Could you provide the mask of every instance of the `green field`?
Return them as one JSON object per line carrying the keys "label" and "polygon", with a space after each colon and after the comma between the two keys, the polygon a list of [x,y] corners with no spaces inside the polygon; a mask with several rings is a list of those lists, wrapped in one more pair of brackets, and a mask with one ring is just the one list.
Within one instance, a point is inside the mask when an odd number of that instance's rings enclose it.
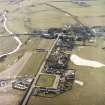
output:
{"label": "green field", "polygon": [[53,87],[54,82],[56,77],[53,75],[44,74],[40,74],[40,75],[37,81],[36,86],[43,87]]}

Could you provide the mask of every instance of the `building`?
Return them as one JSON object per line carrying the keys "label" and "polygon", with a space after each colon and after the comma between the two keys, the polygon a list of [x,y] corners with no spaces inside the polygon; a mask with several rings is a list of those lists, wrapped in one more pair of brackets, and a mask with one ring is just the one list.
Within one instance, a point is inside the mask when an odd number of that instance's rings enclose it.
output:
{"label": "building", "polygon": [[75,71],[73,70],[67,70],[64,74],[65,78],[67,81],[70,80],[74,80],[75,78]]}
{"label": "building", "polygon": [[30,84],[31,83],[25,80],[17,80],[12,83],[12,88],[22,90],[26,90],[29,86]]}

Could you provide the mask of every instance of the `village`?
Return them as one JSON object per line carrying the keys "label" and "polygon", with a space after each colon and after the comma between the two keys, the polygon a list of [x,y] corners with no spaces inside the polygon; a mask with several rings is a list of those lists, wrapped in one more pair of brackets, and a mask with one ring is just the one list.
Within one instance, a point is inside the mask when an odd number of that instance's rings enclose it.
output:
{"label": "village", "polygon": [[[48,52],[48,55],[44,62],[45,62],[43,67],[39,73],[35,75],[36,80],[34,80],[34,76],[27,77],[27,76],[20,77],[16,77],[16,79],[15,80],[11,82],[12,86],[13,89],[16,90],[25,92],[25,93],[22,100],[21,100],[20,104],[23,103],[24,97],[26,97],[28,92],[32,86],[32,89],[31,96],[35,96],[44,97],[50,98],[55,97],[73,89],[74,87],[74,83],[80,84],[82,87],[83,83],[82,82],[78,82],[76,79],[76,69],[75,69],[70,66],[69,67],[69,63],[73,62],[72,59],[73,57],[71,56],[72,52],[72,50],[76,47],[83,46],[87,46],[90,42],[90,44],[95,43],[97,37],[100,37],[100,33],[101,34],[103,38],[104,34],[104,27],[100,26],[94,27],[81,26],[75,25],[70,25],[66,24],[63,28],[50,28],[47,30],[35,30],[31,32],[33,33],[25,33],[25,35],[29,35],[34,38],[35,37],[39,37],[44,39],[55,40],[54,44],[52,45],[51,49],[47,50],[43,48],[38,48],[33,50],[39,53]],[[8,81],[8,80],[2,79],[0,82],[0,86],[3,87],[5,87]],[[0,60],[2,61],[8,56],[6,56],[5,55],[1,57]],[[21,34],[17,34],[15,33],[16,36],[18,36]],[[27,45],[27,42],[24,43]],[[98,64],[97,62],[97,66],[98,68]],[[101,48],[104,49],[104,47]],[[19,57],[18,57],[19,59],[21,58]],[[80,62],[80,61],[81,60],[77,61]]]}
{"label": "village", "polygon": [[[53,97],[60,94],[65,92],[66,91],[70,90],[73,88],[73,84],[75,80],[75,74],[76,70],[73,69],[68,66],[68,63],[71,62],[70,58],[71,54],[70,53],[66,53],[67,51],[71,52],[76,45],[76,44],[78,41],[82,42],[82,45],[85,46],[86,46],[87,43],[94,43],[95,39],[95,37],[96,33],[94,32],[92,28],[91,29],[85,26],[86,27],[76,26],[68,26],[67,24],[66,28],[51,28],[47,31],[37,32],[35,30],[33,34],[32,32],[33,37],[36,37],[36,32],[38,36],[38,32],[40,35],[39,37],[41,37],[49,39],[55,39],[55,41],[58,37],[58,39],[53,48],[51,51],[50,55],[49,55],[48,59],[46,59],[44,67],[41,72],[37,80],[32,92],[32,96],[40,96],[49,97]],[[23,90],[27,90],[30,86],[31,81],[27,81],[29,80],[26,78],[21,79],[21,78],[18,79],[12,83],[13,90],[14,89]],[[36,49],[36,51],[40,52],[44,52],[47,50],[43,49]]]}
{"label": "village", "polygon": [[105,0],[38,0],[0,0],[0,105],[63,105],[105,105],[105,93],[104,95],[105,87],[104,83],[105,79],[105,17]]}

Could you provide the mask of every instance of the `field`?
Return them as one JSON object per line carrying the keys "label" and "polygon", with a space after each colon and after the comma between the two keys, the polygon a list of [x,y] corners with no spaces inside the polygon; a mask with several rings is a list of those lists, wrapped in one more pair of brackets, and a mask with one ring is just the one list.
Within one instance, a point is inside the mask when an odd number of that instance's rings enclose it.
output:
{"label": "field", "polygon": [[[16,48],[16,42],[12,37],[4,38],[6,37],[1,37],[0,40],[0,44],[1,42],[0,47],[0,55],[11,51]],[[4,51],[4,49],[5,49],[5,50]]]}
{"label": "field", "polygon": [[22,70],[18,75],[21,76],[26,76],[24,75],[29,76],[34,76],[32,75],[37,74],[38,71],[41,64],[45,57],[46,53],[42,53],[44,52],[40,53],[33,53],[29,60],[28,61],[24,66]]}
{"label": "field", "polygon": [[[66,24],[75,24],[76,22],[69,16],[56,9],[45,4],[46,2],[53,5],[58,7],[78,17],[79,20],[83,23],[89,26],[100,25],[105,25],[105,11],[104,13],[105,5],[105,1],[103,0],[94,0],[88,1],[88,2],[90,6],[88,7],[82,7],[72,3],[73,2],[68,2],[64,1],[60,2],[50,0],[38,1],[34,0],[36,1],[31,0],[29,3],[27,0],[23,0],[23,2],[22,3],[17,1],[17,3],[14,2],[12,3],[8,0],[8,3],[7,0],[1,0],[0,3],[0,11],[2,14],[3,10],[8,10],[7,19],[8,17],[7,25],[12,32],[19,33],[30,32],[34,30],[35,29],[46,29],[50,27],[63,27],[65,23]],[[13,38],[9,38],[0,38],[0,43],[3,43],[1,44],[0,45],[0,54],[7,52],[9,52],[15,48],[16,48],[16,42]],[[26,39],[27,37],[28,36],[24,37]],[[6,34],[8,35],[7,32]]]}
{"label": "field", "polygon": [[[15,33],[20,33],[31,32],[36,29],[46,29],[50,27],[62,27],[66,24],[74,24],[76,23],[74,19],[70,16],[52,7],[45,4],[45,2],[55,6],[63,10],[76,16],[80,21],[86,25],[90,26],[99,25],[105,25],[105,0],[89,0],[90,7],[82,7],[72,3],[59,0],[58,1],[48,0],[23,0],[20,2],[18,2],[20,0],[16,0],[17,2],[13,1],[11,4],[10,0],[0,0],[0,14],[1,14],[6,10],[8,11],[7,15],[8,21],[7,20],[7,25],[10,30]],[[65,93],[55,98],[51,98],[31,97],[29,101],[28,105],[82,105],[105,105],[105,100],[104,102],[105,96],[105,83],[104,85],[105,77],[105,67],[97,69],[88,67],[77,66],[71,63],[70,62],[70,67],[76,69],[76,79],[84,82],[84,86],[82,87],[76,84],[74,84],[74,86],[72,90]],[[50,40],[39,38],[27,36],[19,36],[20,40],[22,41],[22,45],[20,49],[15,53],[11,55],[8,55],[3,62],[0,62],[0,71],[1,73],[12,67],[15,64],[27,53],[31,53],[32,54],[27,61],[25,59],[23,63],[26,62],[21,70],[18,69],[21,67],[14,69],[21,71],[16,75],[21,76],[30,76],[37,73],[40,66],[46,54],[46,52],[36,52],[35,48],[36,49],[39,48],[43,48],[47,50],[50,48],[54,40]],[[72,53],[74,53],[86,59],[96,60],[101,62],[105,64],[105,51],[101,49],[101,48],[103,44],[103,40],[101,39],[97,39],[97,42],[92,46],[86,46],[82,48],[76,47],[73,51]],[[16,48],[17,44],[13,37],[0,37],[0,54],[2,54],[6,52],[9,52],[15,48]],[[17,105],[18,102],[22,96],[23,95],[16,95],[18,92],[15,94],[10,94],[11,96],[9,99],[9,92],[14,90],[8,90],[4,89],[4,91],[0,96],[0,105],[4,104],[4,100],[2,99],[5,99],[5,105]],[[42,76],[40,80],[42,82],[38,82],[38,85],[45,86],[51,86],[53,81],[54,81],[54,77],[48,77]],[[8,33],[0,33],[0,35],[8,35]],[[16,97],[17,98],[12,99],[15,95]],[[46,78],[50,78],[47,81]],[[5,91],[7,91],[8,95],[7,94]],[[60,1],[62,2],[57,2]],[[1,15],[0,18],[1,20]]]}
{"label": "field", "polygon": [[83,23],[89,26],[100,25],[105,25],[104,22],[105,24],[105,11],[104,13],[105,7],[105,1],[103,0],[92,0],[88,1],[88,2],[90,6],[88,7],[82,7],[75,4],[68,2],[70,3],[66,2],[55,2],[55,3],[53,2],[52,4],[57,6],[58,7],[63,9],[64,10],[69,12],[78,17],[79,20]]}
{"label": "field", "polygon": [[42,74],[41,74],[38,79],[36,85],[36,86],[43,87],[53,87],[54,82],[56,77],[54,75]]}
{"label": "field", "polygon": [[[44,105],[65,105],[65,102],[67,102],[67,105],[104,105],[105,103],[104,99],[105,95],[104,93],[105,89],[104,86],[105,88],[104,80],[105,82],[105,67],[99,68],[93,68],[89,67],[77,66],[73,64],[70,61],[70,67],[76,70],[76,79],[84,82],[84,85],[82,86],[77,85],[79,84],[74,84],[73,89],[55,98],[48,99],[50,98],[33,97],[30,98],[28,105],[42,105],[44,102]],[[98,61],[104,64],[105,64],[105,51],[100,48],[102,47],[104,40],[101,38],[97,38],[97,39],[96,43],[90,46],[81,47],[79,46],[74,49],[72,53],[74,54],[74,53],[78,55],[83,58],[87,59],[94,60]]]}
{"label": "field", "polygon": [[[46,2],[53,5],[58,7],[78,17],[79,20],[83,23],[89,26],[100,25],[104,25],[105,23],[105,14],[104,10],[105,8],[104,4],[105,4],[104,0],[96,0],[88,1],[88,2],[90,5],[90,7],[82,7],[77,5],[70,2],[58,2],[49,0],[39,1],[35,1],[31,0],[30,3],[26,0],[22,0],[24,1],[21,3],[17,1],[17,3],[13,2],[12,4],[9,0],[8,2],[5,0],[1,0],[0,8],[2,13],[4,8],[9,11],[7,15],[8,18],[7,25],[12,32],[19,33],[30,32],[34,30],[35,29],[45,29],[51,27],[63,27],[65,23],[66,24],[75,24],[76,22],[69,16],[56,9],[45,4],[44,3]],[[14,48],[16,48],[16,41],[12,38],[0,38],[0,42],[2,43],[0,47],[0,54],[2,53],[11,51]],[[14,4],[16,5],[13,5]]]}
{"label": "field", "polygon": [[[25,52],[36,52],[36,50],[34,49],[41,48],[45,48],[47,51],[49,49],[53,42],[54,41],[52,40],[53,41],[44,39],[38,38],[31,38],[30,41],[27,41],[27,44],[24,44],[28,37],[26,36],[21,36],[20,40],[21,39],[23,43],[23,44],[19,50],[19,51],[13,54],[8,56],[5,60],[6,61],[0,62],[0,71],[6,70],[5,69],[13,64],[17,61],[18,61],[18,57],[20,56],[20,57],[24,55]],[[43,57],[43,53],[45,56],[45,53],[42,52],[41,55],[39,52],[39,55],[38,54],[38,53],[33,54],[37,56],[38,55],[39,56],[41,56],[42,55]],[[40,57],[39,58],[40,60]]]}

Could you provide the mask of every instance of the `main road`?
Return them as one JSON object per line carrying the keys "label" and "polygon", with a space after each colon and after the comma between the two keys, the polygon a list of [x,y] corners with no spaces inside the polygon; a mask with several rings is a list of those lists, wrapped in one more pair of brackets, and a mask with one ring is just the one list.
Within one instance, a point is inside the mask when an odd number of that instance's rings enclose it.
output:
{"label": "main road", "polygon": [[58,36],[55,40],[50,49],[50,51],[49,49],[46,57],[39,70],[36,76],[34,77],[31,85],[27,92],[26,93],[24,98],[23,96],[22,102],[21,100],[20,105],[26,105],[29,99],[33,89],[34,88],[37,81],[46,63],[46,61],[50,55],[55,45],[59,39],[59,34]]}

